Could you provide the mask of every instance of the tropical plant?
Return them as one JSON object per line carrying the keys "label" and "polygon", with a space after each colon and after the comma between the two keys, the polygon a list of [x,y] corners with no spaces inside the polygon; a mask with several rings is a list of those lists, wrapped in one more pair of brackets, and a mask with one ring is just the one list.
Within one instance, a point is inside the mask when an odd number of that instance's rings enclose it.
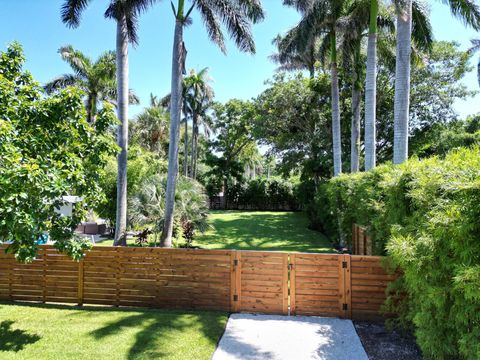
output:
{"label": "tropical plant", "polygon": [[[104,196],[98,184],[97,170],[105,165],[107,158],[114,155],[117,150],[114,139],[108,130],[116,121],[112,106],[107,104],[98,112],[95,127],[88,123],[85,109],[82,98],[85,94],[81,90],[70,88],[56,92],[51,96],[46,96],[42,88],[23,67],[25,61],[22,48],[18,43],[12,43],[6,52],[0,52],[0,120],[0,241],[9,241],[7,252],[14,253],[17,260],[25,262],[33,261],[37,252],[37,240],[48,233],[56,248],[78,260],[82,258],[89,247],[88,243],[72,239],[74,229],[84,218],[88,209],[96,206]],[[63,198],[67,195],[77,196],[79,201],[75,205],[72,216],[61,216],[57,210],[65,204]]]}
{"label": "tropical plant", "polygon": [[[412,35],[412,22],[415,17],[412,12],[412,0],[405,0],[401,1],[396,1],[397,17],[396,54],[395,95],[394,118],[394,146],[393,161],[396,165],[407,160],[408,156],[409,116],[410,94],[411,39]],[[467,25],[476,30],[480,30],[480,7],[475,1],[467,0],[443,0],[443,2],[448,4],[453,15],[461,19]]]}
{"label": "tropical plant", "polygon": [[185,71],[186,51],[183,39],[183,28],[191,22],[190,14],[194,9],[198,10],[205,24],[209,38],[225,52],[224,38],[220,23],[223,22],[238,48],[242,51],[255,53],[255,46],[251,30],[251,24],[262,20],[264,15],[260,0],[194,0],[190,8],[186,10],[186,0],[177,0],[177,7],[172,3],[175,19],[174,41],[172,57],[171,111],[170,141],[169,146],[169,165],[167,179],[167,187],[165,213],[165,224],[161,238],[161,246],[170,247],[173,228],[174,202],[178,162],[179,131],[182,103],[182,75]]}
{"label": "tropical plant", "polygon": [[150,106],[144,109],[136,118],[131,127],[131,141],[140,145],[149,151],[156,153],[162,157],[166,155],[166,147],[168,143],[169,114],[162,106],[158,106],[152,97]]}
{"label": "tropical plant", "polygon": [[[177,241],[182,239],[186,240],[188,246],[190,246],[196,231],[205,232],[208,228],[207,218],[208,214],[208,200],[205,194],[205,190],[199,183],[192,179],[185,177],[179,177],[176,189],[175,204],[176,209],[174,222],[180,226],[181,233],[173,234]],[[166,177],[157,174],[154,174],[143,181],[133,196],[129,212],[133,224],[144,226],[153,226],[153,231],[156,244],[159,234],[163,230],[165,219],[165,207]]]}
{"label": "tropical plant", "polygon": [[[87,119],[89,123],[94,123],[98,108],[100,103],[105,101],[116,105],[117,90],[116,87],[116,73],[115,52],[111,51],[105,52],[94,62],[79,50],[75,50],[71,45],[61,47],[58,51],[63,60],[67,62],[74,71],[74,73],[61,75],[44,85],[45,91],[50,94],[70,86],[77,87],[86,93],[85,105],[87,112]],[[129,100],[130,104],[139,104],[139,99],[131,89],[129,92]]]}
{"label": "tropical plant", "polygon": [[[107,8],[105,12],[105,17],[115,20],[117,25],[116,40],[116,71],[117,93],[117,107],[118,117],[121,123],[118,128],[117,139],[120,150],[118,158],[117,203],[116,227],[114,245],[126,245],[125,233],[127,225],[127,168],[128,146],[128,79],[128,47],[129,43],[134,45],[138,44],[138,36],[137,32],[138,22],[138,17],[141,12],[146,10],[155,0],[110,0]],[[91,0],[65,0],[61,9],[62,21],[70,27],[78,27],[80,23],[81,15]]]}

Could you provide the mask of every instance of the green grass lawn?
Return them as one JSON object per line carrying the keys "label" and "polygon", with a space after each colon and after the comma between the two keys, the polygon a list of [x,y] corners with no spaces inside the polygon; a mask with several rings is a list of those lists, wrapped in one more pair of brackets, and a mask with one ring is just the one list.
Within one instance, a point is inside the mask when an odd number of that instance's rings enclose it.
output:
{"label": "green grass lawn", "polygon": [[42,359],[131,359],[210,359],[227,322],[227,314],[219,312],[198,312],[128,309],[115,309],[104,307],[86,307],[82,308],[57,305],[14,305],[0,303],[0,359]]}
{"label": "green grass lawn", "polygon": [[332,245],[327,238],[319,232],[308,229],[308,221],[304,213],[298,212],[256,212],[234,211],[212,211],[209,216],[209,223],[212,225],[212,229],[203,234],[197,234],[194,244],[203,248],[216,249],[266,250],[309,252],[332,252]]}

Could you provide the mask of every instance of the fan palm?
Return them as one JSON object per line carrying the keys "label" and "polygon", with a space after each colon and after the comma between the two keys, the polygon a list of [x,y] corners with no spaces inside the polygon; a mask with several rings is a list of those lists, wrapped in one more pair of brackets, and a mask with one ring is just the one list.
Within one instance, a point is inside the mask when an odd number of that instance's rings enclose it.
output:
{"label": "fan palm", "polygon": [[[409,113],[410,91],[410,67],[412,26],[415,16],[412,10],[412,0],[396,0],[397,18],[396,53],[395,97],[394,108],[394,150],[393,161],[396,165],[407,160],[408,156],[408,127]],[[475,0],[442,0],[442,2],[448,5],[453,15],[463,20],[465,24],[470,26],[476,30],[480,30],[480,8]]]}
{"label": "fan palm", "polygon": [[183,40],[184,27],[191,23],[190,13],[196,8],[203,20],[210,39],[225,53],[224,36],[219,22],[223,22],[240,51],[255,53],[255,46],[251,30],[251,24],[262,20],[264,15],[260,0],[194,0],[190,8],[186,10],[186,0],[177,0],[177,7],[172,3],[175,19],[174,42],[172,56],[171,109],[171,117],[169,152],[165,214],[165,224],[161,238],[161,246],[170,247],[173,228],[174,205],[178,160],[179,131],[182,102],[182,78],[185,71],[186,50]]}
{"label": "fan palm", "polygon": [[[85,103],[87,114],[87,119],[89,123],[93,123],[100,102],[105,101],[116,105],[116,97],[117,93],[116,84],[116,56],[114,51],[108,51],[103,54],[94,62],[79,50],[75,50],[71,45],[60,47],[58,51],[64,61],[68,63],[74,72],[73,74],[65,74],[57,77],[44,85],[45,91],[49,94],[70,86],[78,87],[86,93],[86,99]],[[129,94],[129,104],[139,104],[139,99],[130,89]]]}
{"label": "fan palm", "polygon": [[[139,14],[147,9],[155,0],[110,0],[110,1],[105,13],[105,17],[115,20],[117,25],[116,40],[116,59],[117,107],[118,117],[121,123],[118,128],[117,139],[120,151],[118,158],[117,197],[116,220],[116,225],[114,245],[126,245],[126,240],[125,235],[127,223],[127,172],[128,138],[128,49],[129,42],[134,45],[138,44],[138,38],[137,31]],[[92,0],[65,0],[61,9],[62,21],[70,27],[78,27],[80,23],[82,13]]]}

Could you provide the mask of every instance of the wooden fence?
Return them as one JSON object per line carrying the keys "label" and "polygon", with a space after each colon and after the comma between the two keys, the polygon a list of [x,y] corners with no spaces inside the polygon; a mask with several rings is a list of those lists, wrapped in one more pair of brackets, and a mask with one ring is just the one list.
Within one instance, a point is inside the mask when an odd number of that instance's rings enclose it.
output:
{"label": "wooden fence", "polygon": [[250,251],[104,247],[94,247],[81,262],[74,262],[50,246],[41,246],[37,257],[32,264],[18,264],[12,256],[0,251],[0,300],[90,304],[191,309],[208,309],[238,312],[335,316],[347,318],[376,318],[380,316],[380,308],[385,299],[386,285],[396,277],[387,274],[381,265],[381,257],[340,255]]}
{"label": "wooden fence", "polygon": [[366,228],[357,224],[353,224],[352,229],[352,253],[356,255],[372,255],[372,244],[370,236],[367,235]]}

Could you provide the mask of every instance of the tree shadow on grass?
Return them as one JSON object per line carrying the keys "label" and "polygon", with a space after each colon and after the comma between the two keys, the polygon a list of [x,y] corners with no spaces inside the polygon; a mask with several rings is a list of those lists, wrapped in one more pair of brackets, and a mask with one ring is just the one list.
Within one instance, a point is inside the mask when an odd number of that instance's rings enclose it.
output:
{"label": "tree shadow on grass", "polygon": [[[213,344],[217,343],[223,331],[225,324],[225,317],[223,313],[211,313],[207,314],[202,312],[176,312],[172,311],[160,312],[147,311],[131,315],[110,323],[90,333],[95,339],[101,339],[112,336],[132,328],[138,328],[139,330],[135,336],[135,340],[133,345],[129,350],[127,357],[129,360],[149,358],[161,358],[174,355],[167,345],[179,341],[171,332],[179,333],[196,325],[201,333]],[[177,344],[174,348],[178,348]]]}
{"label": "tree shadow on grass", "polygon": [[17,352],[23,350],[26,346],[34,343],[38,341],[41,337],[36,334],[29,334],[26,330],[14,329],[11,328],[15,321],[8,320],[0,322],[0,351],[8,351]]}

